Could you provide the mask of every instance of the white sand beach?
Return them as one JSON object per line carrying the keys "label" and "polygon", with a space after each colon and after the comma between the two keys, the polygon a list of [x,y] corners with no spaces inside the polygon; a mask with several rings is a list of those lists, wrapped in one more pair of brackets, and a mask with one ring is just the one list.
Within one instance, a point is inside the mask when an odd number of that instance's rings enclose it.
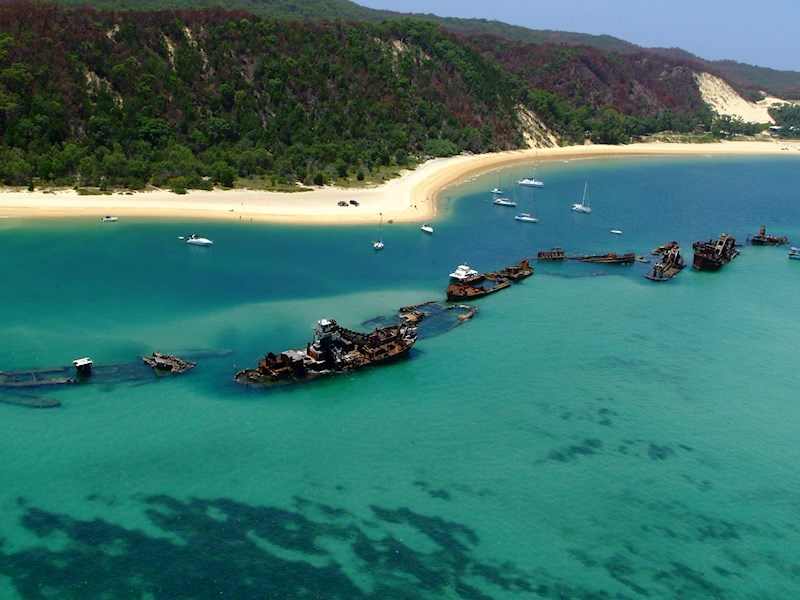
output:
{"label": "white sand beach", "polygon": [[[360,189],[348,189],[328,186],[301,192],[285,193],[235,189],[231,190],[193,191],[181,196],[165,190],[136,193],[117,193],[105,195],[80,195],[73,190],[0,191],[0,218],[101,217],[105,215],[168,218],[232,220],[319,224],[349,224],[375,222],[381,213],[384,219],[399,222],[421,222],[433,220],[436,213],[436,196],[444,189],[479,174],[510,165],[539,161],[621,156],[654,155],[672,156],[685,155],[757,155],[772,154],[800,156],[800,143],[766,139],[762,141],[745,141],[710,143],[646,143],[617,146],[590,145],[522,150],[480,155],[467,155],[431,160],[412,171],[405,171],[397,178],[379,187]],[[347,207],[337,205],[340,200],[348,201]],[[358,207],[348,203],[350,199],[358,201]]]}

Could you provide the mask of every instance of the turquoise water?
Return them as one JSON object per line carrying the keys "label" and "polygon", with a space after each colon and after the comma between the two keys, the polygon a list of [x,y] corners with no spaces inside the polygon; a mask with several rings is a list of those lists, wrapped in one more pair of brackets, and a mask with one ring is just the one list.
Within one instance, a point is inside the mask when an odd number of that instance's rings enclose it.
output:
{"label": "turquoise water", "polygon": [[[109,384],[98,382],[44,391],[63,403],[58,409],[36,410],[0,403],[0,598],[790,598],[800,587],[800,416],[796,368],[800,321],[794,308],[800,264],[787,260],[786,249],[743,246],[741,255],[717,274],[686,269],[670,282],[655,285],[642,277],[649,265],[536,264],[536,276],[479,303],[478,317],[446,334],[418,341],[409,360],[381,368],[282,389],[248,390],[231,382],[236,369],[255,365],[262,353],[305,344],[316,319],[331,316],[350,328],[407,304],[443,298],[448,274],[461,261],[487,271],[559,245],[569,253],[648,250],[676,238],[690,260],[692,241],[730,232],[742,243],[761,226],[800,242],[797,157],[777,158],[666,158],[594,160],[543,163],[544,190],[517,190],[518,209],[493,206],[487,189],[528,174],[524,167],[490,173],[444,192],[432,237],[419,232],[418,224],[384,226],[385,250],[370,249],[376,226],[338,228],[269,226],[250,223],[135,220],[100,223],[98,214],[67,221],[0,220],[1,370],[60,366],[88,353],[99,364],[130,362],[149,352],[219,351],[185,376]],[[193,231],[216,240],[212,248],[188,247],[177,238]],[[571,213],[587,181],[593,214]],[[515,223],[513,214],[532,208],[539,224]]]}

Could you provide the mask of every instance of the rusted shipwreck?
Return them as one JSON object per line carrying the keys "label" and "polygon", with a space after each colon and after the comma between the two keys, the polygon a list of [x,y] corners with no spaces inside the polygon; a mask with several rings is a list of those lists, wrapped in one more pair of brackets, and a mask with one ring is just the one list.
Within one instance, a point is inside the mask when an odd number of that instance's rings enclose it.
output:
{"label": "rusted shipwreck", "polygon": [[149,357],[142,357],[144,363],[153,368],[156,373],[182,373],[194,367],[196,363],[192,361],[182,359],[173,355],[155,352]]}
{"label": "rusted shipwreck", "polygon": [[534,274],[534,270],[531,266],[529,259],[523,259],[519,263],[494,271],[477,275],[468,279],[451,283],[446,289],[447,302],[456,302],[472,300],[497,292],[510,286],[512,282],[517,282]]}
{"label": "rusted shipwreck", "polygon": [[255,368],[241,370],[235,374],[235,381],[242,384],[273,384],[307,380],[388,362],[405,356],[417,339],[417,331],[413,322],[409,320],[393,325],[376,329],[370,333],[362,333],[339,326],[334,319],[321,319],[314,326],[314,339],[303,348],[286,350],[277,355],[271,352],[261,359]]}
{"label": "rusted shipwreck", "polygon": [[776,236],[766,235],[766,231],[765,226],[762,225],[758,234],[753,235],[746,238],[754,245],[781,245],[788,244],[789,240],[787,236]]}
{"label": "rusted shipwreck", "polygon": [[582,255],[571,257],[571,260],[575,260],[583,262],[610,264],[633,264],[636,260],[636,256],[634,252],[626,253],[621,253],[612,252],[608,253],[595,255]]}
{"label": "rusted shipwreck", "polygon": [[693,267],[702,271],[718,271],[723,266],[738,255],[739,251],[736,247],[735,239],[731,234],[722,233],[717,240],[710,239],[706,242],[696,241],[693,245],[694,254],[693,261]]}
{"label": "rusted shipwreck", "polygon": [[[644,276],[650,280],[660,282],[669,280],[680,272],[685,266],[685,261],[680,252],[680,248],[677,242],[673,241],[663,245],[652,252],[655,254],[660,254],[662,258]],[[655,251],[661,249],[660,253]]]}
{"label": "rusted shipwreck", "polygon": [[[71,366],[27,369],[11,371],[0,371],[0,402],[38,408],[56,407],[62,405],[59,401],[52,398],[36,396],[29,393],[57,386],[77,384],[87,384],[93,381],[106,384],[145,379],[151,370],[146,365],[158,373],[181,373],[195,366],[195,362],[182,359],[172,355],[155,352],[151,357],[143,357],[144,363],[125,363],[96,365],[89,356],[73,360]],[[199,356],[222,356],[230,351],[214,351],[209,353],[200,352]]]}

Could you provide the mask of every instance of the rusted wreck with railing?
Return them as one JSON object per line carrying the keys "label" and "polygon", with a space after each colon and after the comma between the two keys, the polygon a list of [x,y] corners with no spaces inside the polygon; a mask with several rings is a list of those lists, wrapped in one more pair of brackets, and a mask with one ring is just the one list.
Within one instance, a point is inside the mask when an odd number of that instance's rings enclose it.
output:
{"label": "rusted wreck with railing", "polygon": [[388,362],[406,355],[417,339],[416,327],[410,321],[375,329],[369,333],[362,333],[339,326],[334,319],[321,319],[314,326],[314,340],[304,348],[286,350],[277,355],[271,352],[261,359],[256,368],[242,370],[236,373],[235,380],[243,384],[267,384],[305,380]]}

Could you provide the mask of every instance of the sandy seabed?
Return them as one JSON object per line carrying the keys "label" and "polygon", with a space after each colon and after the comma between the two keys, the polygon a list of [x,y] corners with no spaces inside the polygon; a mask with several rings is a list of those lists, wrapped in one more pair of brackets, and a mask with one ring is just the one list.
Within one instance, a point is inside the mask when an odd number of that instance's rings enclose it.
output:
{"label": "sandy seabed", "polygon": [[[377,187],[352,189],[327,186],[300,192],[287,193],[237,189],[229,190],[193,191],[181,196],[165,190],[134,193],[116,193],[104,195],[80,195],[74,190],[0,191],[0,218],[70,217],[114,215],[118,217],[197,218],[316,224],[349,224],[375,222],[381,215],[396,222],[425,222],[433,219],[436,213],[436,195],[446,188],[482,173],[510,165],[538,161],[620,156],[745,155],[785,154],[800,156],[800,142],[766,140],[707,143],[647,143],[609,146],[593,145],[532,149],[477,155],[465,155],[430,160],[414,170],[401,172],[401,176]],[[338,206],[340,200],[348,201],[348,206]],[[349,200],[357,200],[358,206],[350,205]]]}

